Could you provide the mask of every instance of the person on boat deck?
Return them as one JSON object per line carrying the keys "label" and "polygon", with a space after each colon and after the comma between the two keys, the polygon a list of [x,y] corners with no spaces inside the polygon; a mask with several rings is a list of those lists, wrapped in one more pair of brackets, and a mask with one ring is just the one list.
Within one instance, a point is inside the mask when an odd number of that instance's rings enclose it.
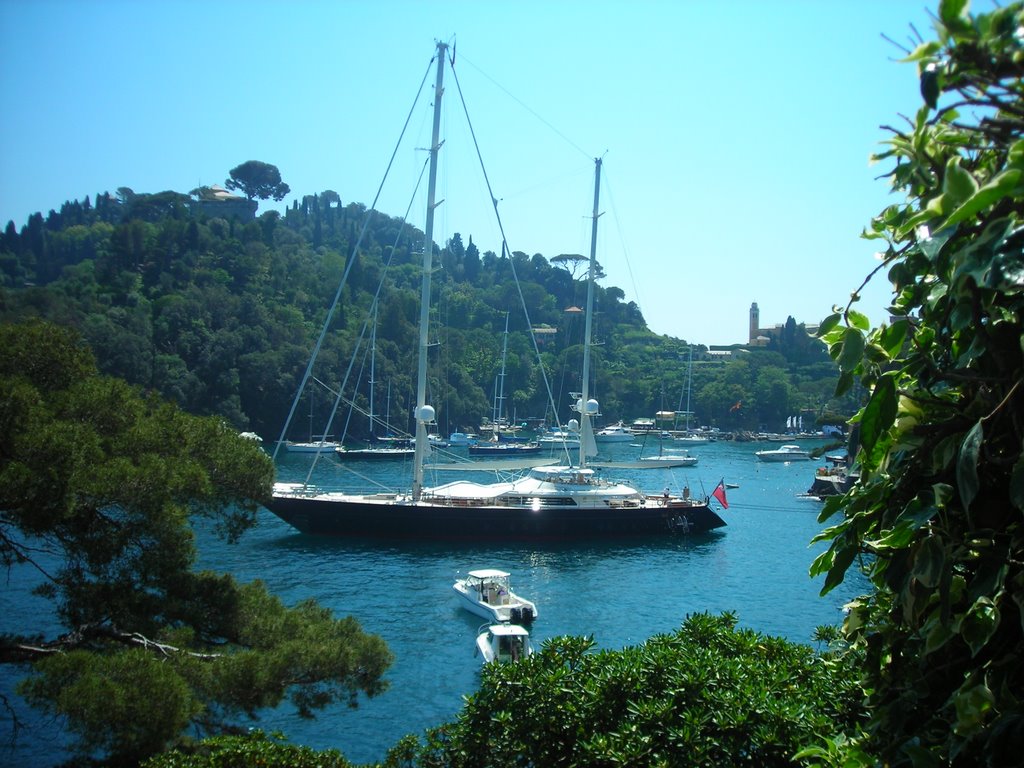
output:
{"label": "person on boat deck", "polygon": [[670,488],[665,486],[663,493],[663,503],[667,504],[669,500],[670,496]]}
{"label": "person on boat deck", "polygon": [[683,493],[683,498],[685,499],[689,499],[690,495],[690,490],[688,486],[684,486]]}

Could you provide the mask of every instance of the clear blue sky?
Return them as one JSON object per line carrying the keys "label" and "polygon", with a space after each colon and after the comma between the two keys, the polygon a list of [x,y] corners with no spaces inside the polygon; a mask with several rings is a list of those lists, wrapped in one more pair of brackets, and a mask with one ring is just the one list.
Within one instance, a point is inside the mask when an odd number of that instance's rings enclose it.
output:
{"label": "clear blue sky", "polygon": [[[276,165],[293,192],[280,207],[303,195],[335,189],[344,202],[371,202],[438,40],[455,41],[457,74],[512,249],[547,256],[589,252],[593,157],[605,156],[599,255],[607,279],[639,304],[652,330],[707,345],[746,341],[750,302],[760,305],[762,324],[820,321],[875,267],[874,246],[858,236],[871,217],[891,201],[879,167],[867,162],[886,134],[881,128],[917,111],[920,102],[916,70],[882,34],[910,46],[911,23],[929,40],[937,0],[696,0],[621,2],[320,1],[0,0],[0,94],[6,107],[0,130],[0,222],[23,226],[31,213],[122,187],[151,193],[225,182],[229,169],[251,158]],[[442,155],[436,242],[458,233],[484,250],[500,250],[500,242],[466,130],[455,82],[446,72],[445,118],[448,140]],[[423,96],[410,126],[414,141],[399,152],[395,177],[421,162],[429,137],[429,96]],[[874,321],[882,321],[889,293],[883,274],[860,305]],[[404,177],[382,198],[381,211],[403,216],[412,188]],[[423,206],[417,201],[409,219],[423,227]]]}

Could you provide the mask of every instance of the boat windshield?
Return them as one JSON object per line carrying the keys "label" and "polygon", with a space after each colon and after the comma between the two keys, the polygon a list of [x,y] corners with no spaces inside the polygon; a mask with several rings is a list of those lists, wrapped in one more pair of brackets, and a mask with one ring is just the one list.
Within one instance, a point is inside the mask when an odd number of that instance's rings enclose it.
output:
{"label": "boat windshield", "polygon": [[594,483],[594,473],[592,469],[566,467],[537,467],[532,469],[530,473],[531,477],[545,482],[567,484],[588,485]]}

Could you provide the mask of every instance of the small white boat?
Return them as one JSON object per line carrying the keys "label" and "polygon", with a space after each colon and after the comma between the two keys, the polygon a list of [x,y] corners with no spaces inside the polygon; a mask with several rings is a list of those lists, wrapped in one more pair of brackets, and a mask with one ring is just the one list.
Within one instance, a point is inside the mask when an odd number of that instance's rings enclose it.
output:
{"label": "small white boat", "polygon": [[299,453],[333,453],[341,448],[341,444],[335,441],[323,440],[318,441],[296,442],[285,442],[285,447],[288,452]]}
{"label": "small white boat", "polygon": [[549,431],[542,434],[537,438],[538,442],[543,444],[550,443],[579,445],[580,441],[579,430],[559,430],[554,428]]}
{"label": "small white boat", "polygon": [[454,580],[453,589],[459,597],[461,606],[473,613],[495,623],[511,622],[516,623],[531,623],[538,615],[536,605],[532,602],[515,594],[511,589],[509,572],[493,569],[481,569],[468,572],[466,578]]}
{"label": "small white boat", "polygon": [[708,437],[694,433],[685,433],[675,437],[673,442],[683,445],[704,445],[709,443],[710,441]]}
{"label": "small white boat", "polygon": [[755,454],[759,460],[766,462],[784,462],[809,460],[809,453],[798,445],[786,444],[777,449],[757,451]]}
{"label": "small white boat", "polygon": [[697,466],[699,458],[685,453],[682,454],[664,454],[656,456],[642,457],[633,460],[598,462],[591,462],[590,466],[597,468],[610,469],[659,469]]}
{"label": "small white boat", "polygon": [[631,442],[634,438],[633,433],[624,426],[622,422],[617,423],[619,424],[606,427],[596,432],[593,436],[598,443],[623,442]]}
{"label": "small white boat", "polygon": [[476,654],[481,657],[484,664],[495,661],[500,663],[517,661],[534,653],[527,630],[521,626],[512,624],[496,624],[487,626],[481,631],[476,640]]}

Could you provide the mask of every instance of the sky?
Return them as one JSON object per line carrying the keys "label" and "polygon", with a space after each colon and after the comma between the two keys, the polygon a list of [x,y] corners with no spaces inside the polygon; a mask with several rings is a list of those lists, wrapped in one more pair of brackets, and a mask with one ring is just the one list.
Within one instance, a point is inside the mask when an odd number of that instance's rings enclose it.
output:
{"label": "sky", "polygon": [[[938,0],[642,0],[631,2],[404,0],[219,0],[0,0],[0,96],[7,107],[0,123],[0,224],[25,225],[29,215],[124,186],[143,194],[225,183],[231,169],[249,159],[275,164],[292,191],[283,202],[261,201],[260,213],[325,190],[337,191],[343,203],[372,204],[393,153],[395,160],[377,209],[424,228],[424,183],[413,193],[430,141],[431,93],[419,87],[434,80],[435,41],[446,41],[455,55],[454,74],[446,67],[435,240],[442,244],[456,232],[482,250],[500,252],[502,228],[511,250],[552,256],[590,253],[594,158],[603,159],[597,255],[606,279],[639,305],[651,330],[697,344],[745,343],[751,302],[758,302],[762,327],[794,320],[814,325],[848,300],[876,265],[878,244],[859,237],[874,215],[893,202],[882,165],[868,162],[887,136],[884,125],[898,125],[921,105],[915,64],[899,63],[916,29],[929,41]],[[884,271],[872,280],[856,306],[876,323],[884,322],[890,293]],[[502,219],[497,226],[484,171]]]}

